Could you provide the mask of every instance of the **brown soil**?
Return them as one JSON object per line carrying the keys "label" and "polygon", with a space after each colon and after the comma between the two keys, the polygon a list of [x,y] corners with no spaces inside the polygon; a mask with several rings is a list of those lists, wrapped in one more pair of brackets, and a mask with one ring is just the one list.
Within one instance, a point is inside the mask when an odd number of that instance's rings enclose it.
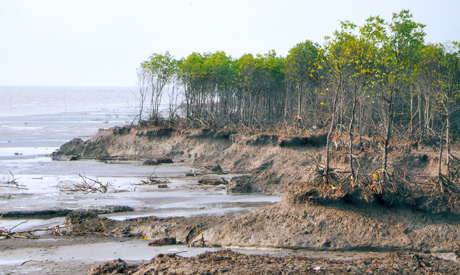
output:
{"label": "brown soil", "polygon": [[[422,251],[428,249],[432,251],[452,251],[457,243],[460,232],[460,224],[457,217],[447,217],[426,214],[405,209],[391,209],[374,206],[362,208],[351,205],[341,204],[330,206],[292,205],[282,202],[282,203],[266,207],[248,214],[240,216],[225,224],[214,227],[202,233],[202,238],[210,245],[219,245],[225,247],[245,246],[264,247],[298,248],[320,250],[367,250],[382,251],[409,250]],[[201,238],[191,242],[201,243]]]}
{"label": "brown soil", "polygon": [[[249,192],[284,193],[282,202],[240,216],[179,218],[160,219],[153,217],[118,222],[99,217],[94,214],[69,214],[66,225],[69,234],[97,233],[121,236],[140,236],[154,240],[169,238],[195,246],[288,248],[321,250],[414,251],[452,252],[456,250],[460,229],[458,188],[453,185],[440,185],[437,180],[438,154],[432,147],[414,149],[411,145],[392,144],[389,161],[392,165],[389,180],[382,181],[374,172],[379,171],[382,155],[380,143],[364,138],[355,145],[355,167],[359,168],[360,177],[367,177],[367,183],[357,186],[336,186],[326,179],[327,186],[316,183],[324,158],[325,135],[320,133],[298,136],[289,136],[267,133],[244,135],[233,132],[204,129],[183,131],[171,128],[149,128],[125,127],[102,130],[88,141],[75,140],[62,146],[59,152],[52,155],[55,159],[69,158],[76,155],[80,158],[114,159],[119,158],[140,160],[170,158],[175,161],[188,161],[197,167],[212,167],[219,164],[223,172],[251,173],[252,175],[233,180],[228,186],[228,193]],[[94,267],[93,274],[111,269],[133,274],[172,274],[176,273],[219,274],[226,272],[230,274],[317,274],[314,268],[318,266],[323,274],[347,273],[352,274],[396,274],[457,273],[458,266],[427,255],[396,253],[382,259],[370,259],[348,262],[294,258],[266,258],[269,256],[247,256],[225,251],[217,253],[210,253],[187,259],[174,255],[158,256],[146,265],[131,267],[119,261],[109,263],[105,266]],[[349,169],[349,158],[343,144],[347,144],[347,139],[334,136],[330,165],[335,168],[334,174],[339,175]],[[455,156],[458,150],[452,150]]]}
{"label": "brown soil", "polygon": [[65,228],[66,235],[72,235],[76,236],[96,234],[110,236],[147,238],[152,241],[168,238],[174,238],[177,243],[188,244],[193,239],[207,229],[217,226],[231,220],[233,216],[216,217],[214,216],[203,216],[186,218],[184,217],[159,218],[155,217],[142,218],[138,218],[121,221],[117,221],[98,216],[92,212],[86,211],[76,211],[71,213],[66,217]]}
{"label": "brown soil", "polygon": [[108,274],[458,274],[460,270],[459,264],[434,257],[430,255],[402,253],[394,253],[382,258],[367,258],[359,260],[345,261],[322,259],[316,259],[300,257],[276,257],[261,255],[245,255],[233,252],[229,250],[225,250],[213,253],[209,252],[190,258],[183,258],[174,254],[159,254],[148,263],[140,265],[130,265],[119,259],[103,264],[91,267],[90,275]]}

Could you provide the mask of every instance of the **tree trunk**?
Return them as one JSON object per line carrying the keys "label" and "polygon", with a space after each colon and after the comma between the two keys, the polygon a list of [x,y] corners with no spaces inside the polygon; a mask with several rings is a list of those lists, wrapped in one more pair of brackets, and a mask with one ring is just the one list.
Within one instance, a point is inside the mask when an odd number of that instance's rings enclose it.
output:
{"label": "tree trunk", "polygon": [[330,138],[332,134],[335,122],[336,104],[337,106],[338,94],[339,86],[338,84],[335,94],[335,96],[333,104],[332,115],[331,123],[329,131],[327,136],[326,151],[326,164],[325,175],[327,175],[329,174],[330,166],[330,156],[329,158],[330,152],[329,154],[330,148]]}
{"label": "tree trunk", "polygon": [[411,142],[413,139],[413,119],[415,115],[413,112],[413,102],[414,96],[412,92],[411,91],[410,100],[410,122],[409,126],[410,140]]}
{"label": "tree trunk", "polygon": [[430,116],[431,118],[430,111],[430,102],[429,95],[426,95],[425,98],[425,125],[424,130],[426,133],[424,134],[427,134],[427,131],[430,127]]}
{"label": "tree trunk", "polygon": [[301,115],[301,100],[302,86],[303,86],[301,82],[299,85],[298,83],[298,98],[297,102],[298,100],[297,113],[297,119],[300,119]]}
{"label": "tree trunk", "polygon": [[424,138],[423,116],[422,111],[422,98],[420,94],[418,96],[418,108],[419,120],[420,136],[419,145]]}
{"label": "tree trunk", "polygon": [[390,98],[388,102],[388,114],[387,119],[388,117],[387,126],[387,130],[384,147],[383,165],[383,169],[385,173],[387,172],[388,160],[388,151],[389,141],[391,137],[391,130],[393,119],[394,100],[393,98],[394,92],[391,92]]}
{"label": "tree trunk", "polygon": [[450,157],[451,159],[450,150],[450,114],[448,110],[446,110],[446,143],[447,157],[446,161],[447,171],[447,176],[450,180]]}
{"label": "tree trunk", "polygon": [[287,118],[288,116],[288,111],[289,93],[290,85],[288,82],[286,89],[285,105],[284,112],[284,117]]}
{"label": "tree trunk", "polygon": [[356,96],[354,96],[353,104],[352,109],[350,122],[349,129],[348,128],[350,143],[349,142],[350,160],[350,168],[353,181],[354,183],[355,181],[355,173],[353,163],[353,128],[355,112],[357,100]]}
{"label": "tree trunk", "polygon": [[444,136],[443,137],[444,132],[444,129],[446,124],[444,123],[441,131],[440,144],[440,149],[438,165],[438,178],[441,179],[442,175],[442,164],[443,146],[443,142]]}
{"label": "tree trunk", "polygon": [[342,131],[343,133],[343,112],[344,98],[343,89],[341,92],[340,100],[340,104],[338,110],[339,110],[338,117],[338,121],[340,126],[339,129],[339,138],[340,146],[344,145],[343,144]]}

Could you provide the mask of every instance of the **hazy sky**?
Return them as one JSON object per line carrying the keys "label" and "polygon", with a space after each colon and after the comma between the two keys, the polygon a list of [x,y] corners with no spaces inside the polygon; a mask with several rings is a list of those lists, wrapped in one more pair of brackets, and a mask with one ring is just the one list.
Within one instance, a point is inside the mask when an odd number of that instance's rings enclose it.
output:
{"label": "hazy sky", "polygon": [[426,29],[428,42],[460,41],[460,0],[302,0],[101,0],[0,0],[0,85],[69,86],[136,86],[136,67],[152,53],[162,53],[167,50],[178,59],[194,52],[208,52],[223,51],[236,58],[245,53],[263,54],[272,49],[284,57],[294,45],[307,39],[320,43],[324,43],[324,37],[339,28],[339,20],[349,20],[361,26],[367,17],[379,15],[389,21],[393,12],[409,9],[414,16],[414,20],[427,25]]}

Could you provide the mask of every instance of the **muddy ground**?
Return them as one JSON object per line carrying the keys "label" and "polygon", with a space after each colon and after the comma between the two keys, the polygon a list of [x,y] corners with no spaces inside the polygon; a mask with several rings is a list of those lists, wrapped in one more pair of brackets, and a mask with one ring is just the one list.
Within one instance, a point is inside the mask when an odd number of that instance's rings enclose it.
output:
{"label": "muddy ground", "polygon": [[[295,257],[277,257],[240,255],[230,251],[203,254],[192,258],[183,258],[177,255],[158,255],[149,263],[142,264],[117,261],[93,267],[91,274],[173,274],[177,273],[218,274],[344,274],[447,274],[458,273],[459,267],[457,263],[432,257],[430,253],[458,253],[460,226],[458,196],[441,194],[426,208],[420,208],[421,202],[404,198],[402,203],[387,203],[388,194],[376,193],[359,197],[357,201],[350,200],[348,194],[336,199],[336,187],[329,186],[332,195],[325,199],[315,193],[324,189],[311,190],[309,184],[315,177],[314,173],[324,160],[325,135],[320,133],[297,136],[286,136],[269,133],[243,134],[230,131],[218,131],[209,129],[181,130],[170,128],[148,128],[125,127],[103,130],[86,142],[76,139],[62,146],[59,152],[53,154],[54,159],[67,159],[94,158],[102,160],[126,159],[153,160],[169,158],[176,162],[181,161],[189,162],[196,167],[212,169],[218,163],[223,172],[247,173],[251,175],[229,184],[229,193],[240,192],[259,192],[283,194],[282,202],[240,215],[223,217],[170,218],[160,219],[154,217],[121,221],[114,221],[89,213],[69,213],[64,234],[77,235],[96,234],[110,236],[146,238],[153,242],[169,244],[170,240],[192,246],[221,248],[256,247],[327,251],[407,251],[392,253],[384,257],[341,261]],[[440,192],[433,179],[437,172],[438,159],[436,150],[429,146],[393,145],[389,158],[391,164],[404,172],[394,183],[417,182],[426,193]],[[355,149],[355,159],[361,175],[371,175],[381,164],[381,145],[363,137]],[[349,160],[344,146],[347,142],[334,137],[331,165],[338,171],[346,171],[349,167]],[[369,182],[369,188],[360,190],[364,192],[382,183],[374,180]],[[423,194],[416,198],[431,199]],[[449,209],[438,207],[449,203]],[[321,197],[322,203],[311,199]],[[459,153],[453,148],[453,155]]]}
{"label": "muddy ground", "polygon": [[458,274],[460,270],[459,264],[437,258],[427,254],[417,254],[397,252],[382,258],[366,258],[358,260],[348,261],[317,259],[302,257],[276,257],[261,255],[246,255],[227,250],[212,253],[208,252],[191,258],[184,258],[174,254],[159,254],[149,262],[141,265],[130,264],[120,260],[116,260],[100,265],[91,267],[90,275],[104,274]]}
{"label": "muddy ground", "polygon": [[[163,252],[155,252],[155,247],[149,246],[146,241],[137,248],[152,256],[143,261],[132,261],[119,249],[115,255],[109,248],[113,246],[119,246],[129,242],[133,238],[110,237],[92,234],[84,236],[58,237],[50,238],[46,235],[41,241],[35,240],[8,240],[0,243],[1,250],[13,253],[34,245],[36,252],[31,252],[15,265],[0,265],[0,274],[72,274],[76,275],[85,274],[457,274],[460,270],[460,265],[456,263],[454,254],[433,254],[429,251],[419,252],[382,252],[378,253],[360,252],[331,252],[292,250],[275,251],[267,252],[260,251],[256,254],[246,251],[235,252],[228,250],[201,253],[196,256],[184,255],[181,250],[188,250],[182,246],[167,246]],[[98,262],[97,260],[90,261],[82,257],[73,259],[68,258],[65,251],[86,249],[89,257],[96,253],[90,245],[97,243],[105,247],[106,251],[102,248],[105,258],[112,259]],[[56,249],[56,245],[60,247],[59,258],[38,258],[37,256],[51,250]],[[172,250],[179,251],[172,254]]]}

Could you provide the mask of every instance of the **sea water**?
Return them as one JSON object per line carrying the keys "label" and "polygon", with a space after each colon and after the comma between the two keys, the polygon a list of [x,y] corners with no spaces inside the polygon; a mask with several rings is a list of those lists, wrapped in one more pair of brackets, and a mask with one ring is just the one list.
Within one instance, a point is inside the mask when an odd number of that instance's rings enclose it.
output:
{"label": "sea water", "polygon": [[[67,209],[84,209],[99,208],[109,205],[125,205],[133,208],[135,212],[113,214],[111,218],[118,219],[151,215],[162,216],[184,216],[208,214],[215,215],[252,210],[263,205],[279,201],[280,197],[254,194],[248,195],[227,195],[224,187],[204,187],[197,184],[198,178],[186,178],[185,174],[191,169],[187,164],[179,163],[155,167],[142,165],[138,162],[128,162],[111,164],[92,160],[70,161],[52,161],[49,155],[63,144],[74,138],[88,139],[101,128],[130,125],[134,122],[139,111],[135,88],[125,87],[0,87],[0,193],[0,214],[15,211],[29,211]],[[110,187],[107,193],[71,192],[66,188],[70,185],[81,182],[85,179],[98,181]],[[142,181],[153,175],[169,182],[167,188],[161,189],[156,185],[141,185]],[[0,219],[0,227],[11,226],[18,222]],[[14,179],[19,186],[4,183]],[[15,229],[25,229],[31,221]],[[163,102],[161,108],[166,110],[167,102]],[[233,175],[225,175],[229,181]]]}

